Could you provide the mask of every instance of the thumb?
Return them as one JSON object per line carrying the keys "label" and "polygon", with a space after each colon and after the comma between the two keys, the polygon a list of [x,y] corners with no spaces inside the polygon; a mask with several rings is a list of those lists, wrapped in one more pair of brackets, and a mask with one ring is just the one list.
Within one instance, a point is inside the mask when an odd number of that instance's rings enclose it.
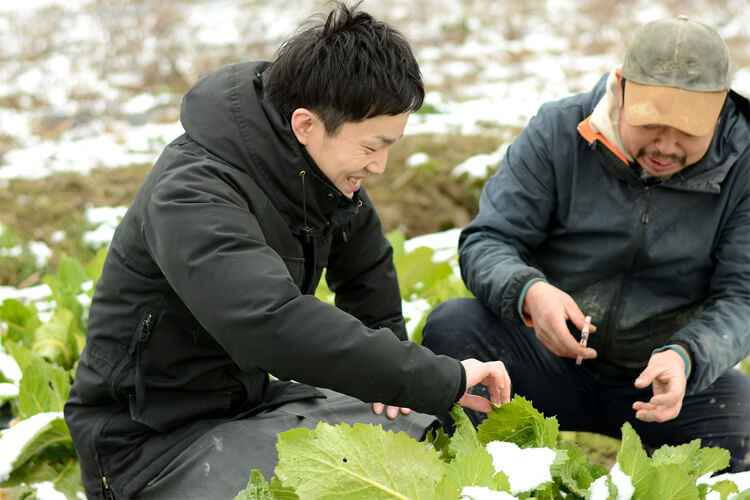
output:
{"label": "thumb", "polygon": [[636,379],[634,384],[636,388],[643,388],[647,387],[651,385],[656,375],[655,370],[651,370],[650,367],[645,368]]}

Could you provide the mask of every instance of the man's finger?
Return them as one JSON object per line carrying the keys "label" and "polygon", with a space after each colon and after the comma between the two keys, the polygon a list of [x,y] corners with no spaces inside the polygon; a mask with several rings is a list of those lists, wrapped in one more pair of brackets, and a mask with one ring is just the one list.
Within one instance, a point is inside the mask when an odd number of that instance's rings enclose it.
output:
{"label": "man's finger", "polygon": [[393,406],[388,406],[386,412],[387,417],[390,419],[395,419],[398,415],[399,411],[399,407]]}
{"label": "man's finger", "polygon": [[493,409],[489,402],[486,398],[471,394],[467,393],[459,400],[459,404],[464,407],[477,411],[488,413],[492,412]]}

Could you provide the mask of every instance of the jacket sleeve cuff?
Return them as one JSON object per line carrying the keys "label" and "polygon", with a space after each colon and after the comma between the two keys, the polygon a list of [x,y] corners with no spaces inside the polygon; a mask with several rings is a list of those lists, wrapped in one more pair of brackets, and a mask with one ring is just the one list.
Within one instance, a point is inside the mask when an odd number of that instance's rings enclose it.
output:
{"label": "jacket sleeve cuff", "polygon": [[531,285],[539,281],[544,281],[542,282],[548,283],[547,279],[536,277],[538,278],[533,278],[526,283],[521,291],[517,305],[518,314],[521,319],[526,326],[531,327],[533,326],[532,318],[528,315],[523,313],[523,305],[526,294]]}
{"label": "jacket sleeve cuff", "polygon": [[458,387],[458,391],[454,399],[454,403],[458,403],[458,402],[467,390],[466,386],[467,382],[465,369],[463,365],[459,361],[460,369],[460,379]]}
{"label": "jacket sleeve cuff", "polygon": [[692,370],[691,356],[688,350],[684,345],[680,344],[669,344],[663,347],[659,348],[652,351],[651,356],[655,353],[664,351],[668,349],[674,350],[676,352],[681,356],[685,365],[685,374],[686,380],[688,380]]}

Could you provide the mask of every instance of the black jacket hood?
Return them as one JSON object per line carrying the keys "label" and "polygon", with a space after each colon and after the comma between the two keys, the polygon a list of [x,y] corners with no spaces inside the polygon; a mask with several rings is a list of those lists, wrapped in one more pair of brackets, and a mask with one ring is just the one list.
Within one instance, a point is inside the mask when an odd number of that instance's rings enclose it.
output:
{"label": "black jacket hood", "polygon": [[293,134],[289,122],[264,95],[264,87],[270,62],[246,62],[225,67],[200,79],[184,97],[181,107],[181,122],[188,136],[222,161],[246,172],[256,181],[271,199],[287,201],[280,205],[295,233],[303,232],[303,225],[309,227],[312,234],[324,232],[334,212],[341,208],[344,212],[335,219],[355,213],[359,203],[358,192],[352,200],[344,196],[322,172]]}

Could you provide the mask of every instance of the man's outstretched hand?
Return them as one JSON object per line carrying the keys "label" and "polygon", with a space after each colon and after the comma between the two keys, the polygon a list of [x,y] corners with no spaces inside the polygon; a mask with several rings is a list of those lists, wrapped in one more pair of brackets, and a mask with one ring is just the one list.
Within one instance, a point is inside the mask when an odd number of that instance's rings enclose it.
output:
{"label": "man's outstretched hand", "polygon": [[681,356],[672,350],[666,350],[656,353],[651,357],[646,368],[635,381],[635,387],[644,388],[652,384],[653,396],[648,402],[636,401],[632,406],[636,413],[636,418],[648,422],[663,422],[675,418],[679,414],[686,390],[685,364]]}
{"label": "man's outstretched hand", "polygon": [[475,359],[466,359],[461,362],[464,367],[466,375],[466,391],[458,402],[461,406],[474,410],[488,413],[494,410],[486,398],[476,395],[471,394],[467,391],[472,387],[478,384],[482,384],[488,388],[490,395],[490,400],[497,405],[508,403],[510,401],[511,383],[509,375],[504,365],[501,361],[486,362],[481,362]]}

